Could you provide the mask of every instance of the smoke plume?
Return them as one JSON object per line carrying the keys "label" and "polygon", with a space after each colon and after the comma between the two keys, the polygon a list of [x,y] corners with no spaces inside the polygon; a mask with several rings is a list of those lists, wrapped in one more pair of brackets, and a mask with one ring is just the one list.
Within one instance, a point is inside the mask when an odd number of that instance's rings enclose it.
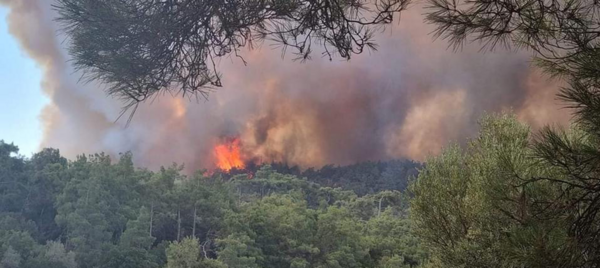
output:
{"label": "smoke plume", "polygon": [[239,137],[244,155],[256,161],[281,161],[306,167],[328,164],[347,164],[359,161],[404,158],[423,160],[428,155],[438,153],[448,142],[463,142],[477,130],[477,120],[485,112],[512,110],[523,120],[537,127],[545,124],[567,122],[568,114],[554,98],[559,82],[548,79],[530,65],[530,53],[505,50],[481,53],[478,45],[468,45],[454,53],[443,40],[434,40],[430,34],[432,27],[423,23],[422,10],[417,6],[402,14],[401,21],[377,36],[378,51],[356,56],[349,62],[323,59],[314,54],[314,59],[305,63],[294,62],[289,57],[282,59],[280,50],[271,48],[267,42],[260,48],[248,51],[243,55],[250,65],[244,66],[238,59],[224,60],[219,64],[224,76],[224,87],[216,90],[207,100],[184,99],[179,96],[163,96],[140,107],[128,127],[124,119],[115,122],[123,103],[105,96],[101,85],[92,83],[84,84],[77,82],[80,76],[68,63],[63,36],[57,31],[59,27],[53,20],[52,0],[0,0],[10,8],[9,23],[11,32],[20,42],[23,49],[44,71],[43,89],[52,101],[40,114],[45,133],[41,147],[57,147],[68,156],[103,151],[113,155],[131,150],[138,165],[154,168],[174,162],[185,163],[188,169],[213,168],[214,162],[213,147],[223,139]]}

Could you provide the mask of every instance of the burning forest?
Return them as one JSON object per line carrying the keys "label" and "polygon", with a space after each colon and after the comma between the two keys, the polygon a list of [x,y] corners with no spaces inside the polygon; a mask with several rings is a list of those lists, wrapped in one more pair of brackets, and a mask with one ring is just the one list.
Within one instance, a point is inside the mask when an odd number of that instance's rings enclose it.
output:
{"label": "burning forest", "polygon": [[[0,66],[0,116],[0,216],[0,268],[39,267],[88,268],[122,267],[169,268],[320,268],[555,267],[600,268],[600,65],[599,2],[586,0],[527,1],[497,0],[343,0],[1,0],[0,57],[15,61]],[[22,150],[11,139],[26,143],[30,150]]]}
{"label": "burning forest", "polygon": [[118,119],[124,105],[123,99],[103,97],[106,86],[98,81],[78,82],[82,74],[69,64],[69,57],[51,1],[23,0],[7,2],[10,12],[8,18],[10,31],[17,39],[26,53],[35,60],[44,71],[42,88],[51,101],[40,115],[44,133],[40,147],[55,147],[71,158],[83,153],[103,151],[115,156],[122,152],[132,151],[137,165],[155,168],[173,161],[185,164],[188,170],[215,167],[213,152],[221,137],[234,137],[240,140],[240,152],[250,159],[259,159],[263,162],[284,162],[306,168],[334,164],[350,164],[362,161],[404,158],[423,160],[429,155],[439,153],[443,146],[456,141],[462,143],[476,132],[478,118],[486,112],[514,111],[519,118],[539,127],[547,123],[564,124],[569,117],[554,97],[561,84],[550,79],[530,64],[528,52],[498,50],[493,53],[478,53],[479,46],[467,45],[459,52],[450,52],[444,42],[432,42],[428,33],[434,28],[424,23],[418,6],[403,12],[402,20],[376,35],[378,50],[357,55],[348,62],[320,57],[316,51],[313,59],[302,63],[293,61],[294,55],[279,56],[281,51],[273,48],[268,42],[240,52],[240,57],[222,58],[218,64],[222,73],[222,87],[213,88],[207,98],[197,95],[181,95],[176,88],[139,105],[129,122],[130,109]]}
{"label": "burning forest", "polygon": [[239,138],[226,139],[223,143],[216,145],[214,149],[215,162],[217,167],[218,168],[224,171],[229,171],[233,168],[240,169],[244,169],[246,166],[245,161],[245,157],[241,154],[240,142]]}

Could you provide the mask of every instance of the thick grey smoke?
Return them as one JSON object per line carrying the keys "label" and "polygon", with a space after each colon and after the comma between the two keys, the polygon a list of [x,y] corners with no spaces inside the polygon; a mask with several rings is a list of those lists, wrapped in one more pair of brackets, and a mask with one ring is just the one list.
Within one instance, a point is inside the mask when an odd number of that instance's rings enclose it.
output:
{"label": "thick grey smoke", "polygon": [[178,97],[164,96],[139,108],[129,127],[125,127],[126,120],[114,121],[120,112],[121,102],[105,97],[100,85],[78,83],[78,76],[68,64],[62,37],[56,31],[58,26],[52,20],[54,15],[48,0],[0,0],[11,8],[9,20],[11,33],[20,40],[23,49],[45,69],[43,88],[53,102],[40,115],[45,128],[45,136],[41,146],[57,147],[68,155],[105,151],[112,154],[131,150],[138,164],[154,168],[172,162],[186,163],[189,169],[213,166],[212,148],[225,137],[240,137],[244,153],[249,158],[260,161],[282,161],[307,167],[331,163],[346,164],[364,160],[374,160],[404,157],[421,160],[429,154],[435,154],[447,143],[453,141],[463,142],[476,131],[478,118],[485,112],[512,110],[522,119],[536,126],[556,122],[565,122],[568,116],[554,99],[558,84],[531,68],[528,53],[505,51],[480,53],[478,46],[468,46],[459,52],[450,51],[443,40],[432,41],[431,27],[422,23],[421,10],[417,7],[403,14],[400,22],[378,36],[379,51],[356,56],[351,62],[320,59],[317,53],[312,61],[300,63],[280,58],[280,50],[272,50],[267,43],[262,48],[249,51],[244,55],[249,64],[245,66],[235,58],[220,63],[225,86],[210,96],[209,100],[191,101]]}

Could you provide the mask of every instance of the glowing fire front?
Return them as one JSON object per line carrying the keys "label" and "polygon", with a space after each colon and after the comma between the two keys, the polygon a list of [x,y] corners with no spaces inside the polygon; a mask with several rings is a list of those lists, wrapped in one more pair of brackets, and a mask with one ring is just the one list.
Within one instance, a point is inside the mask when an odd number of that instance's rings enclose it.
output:
{"label": "glowing fire front", "polygon": [[234,138],[236,139],[229,140],[223,143],[216,145],[214,149],[214,153],[217,167],[222,170],[227,171],[231,170],[233,168],[241,169],[245,168],[245,164],[242,158],[242,155],[240,151],[240,142],[239,138]]}

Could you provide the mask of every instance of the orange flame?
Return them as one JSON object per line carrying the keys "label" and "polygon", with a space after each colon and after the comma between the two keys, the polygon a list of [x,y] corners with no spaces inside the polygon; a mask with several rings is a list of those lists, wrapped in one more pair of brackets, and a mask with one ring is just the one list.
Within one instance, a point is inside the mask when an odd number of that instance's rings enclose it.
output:
{"label": "orange flame", "polygon": [[237,138],[225,143],[219,144],[214,148],[214,154],[217,162],[216,163],[217,167],[224,171],[228,171],[234,168],[241,169],[245,168],[245,164],[242,158],[240,151],[240,142],[239,138]]}

